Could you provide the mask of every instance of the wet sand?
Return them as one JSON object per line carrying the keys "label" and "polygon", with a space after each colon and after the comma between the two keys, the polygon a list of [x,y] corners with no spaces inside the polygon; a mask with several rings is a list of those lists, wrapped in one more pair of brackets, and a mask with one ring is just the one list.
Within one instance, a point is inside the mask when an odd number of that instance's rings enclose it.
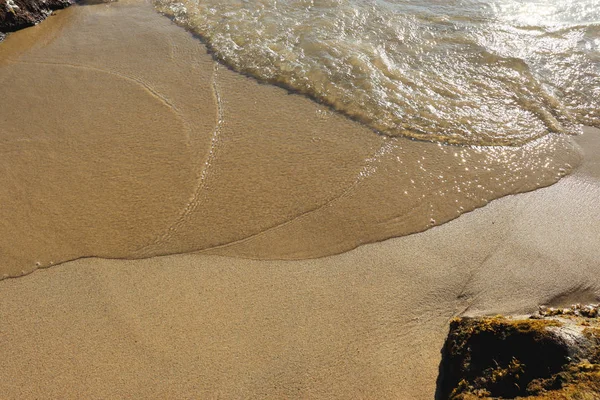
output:
{"label": "wet sand", "polygon": [[580,154],[568,136],[550,135],[521,147],[460,147],[382,136],[305,98],[230,71],[213,60],[199,40],[156,13],[148,3],[124,2],[69,8],[39,26],[10,35],[0,48],[0,82],[5,100],[0,111],[3,123],[0,186],[0,278],[27,274],[33,270],[84,257],[133,258],[207,250],[211,253],[261,259],[303,259],[337,254],[367,243],[420,231],[445,222],[501,196],[552,184],[580,163]]}
{"label": "wet sand", "polygon": [[174,398],[371,398],[432,399],[441,350],[450,318],[458,314],[530,313],[540,304],[556,305],[600,300],[600,238],[598,197],[600,193],[599,132],[595,130],[582,138],[588,161],[580,171],[547,188],[498,200],[448,223],[422,233],[368,245],[336,256],[304,261],[258,261],[197,254],[160,257],[137,261],[88,259],[71,262],[0,283],[1,392],[5,398],[109,398],[113,397]]}
{"label": "wet sand", "polygon": [[[0,229],[2,272],[10,277],[79,257],[133,258],[194,251],[202,252],[134,260],[80,259],[0,282],[0,392],[4,398],[249,398],[375,398],[432,399],[441,349],[450,317],[463,314],[530,312],[538,305],[600,299],[600,207],[600,132],[590,129],[579,139],[585,161],[576,173],[545,189],[503,198],[426,232],[361,246],[345,253],[308,260],[253,260],[249,258],[305,258],[338,253],[363,243],[420,230],[456,217],[462,211],[484,205],[492,198],[552,183],[582,157],[569,138],[551,138],[523,149],[504,149],[507,159],[481,151],[386,138],[282,89],[259,84],[215,64],[198,41],[146,7],[125,3],[67,9],[43,25],[10,36],[0,47],[0,83],[13,101],[3,105],[2,157]],[[482,169],[469,175],[466,165]],[[122,39],[138,34],[133,44]],[[470,162],[450,161],[465,156]]]}

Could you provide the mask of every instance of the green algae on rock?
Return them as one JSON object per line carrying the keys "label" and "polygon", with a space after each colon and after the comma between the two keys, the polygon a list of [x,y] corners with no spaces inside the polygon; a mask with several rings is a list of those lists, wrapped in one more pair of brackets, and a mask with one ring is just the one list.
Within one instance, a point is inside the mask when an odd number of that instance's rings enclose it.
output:
{"label": "green algae on rock", "polygon": [[529,317],[504,317],[456,318],[451,321],[449,333],[442,352],[437,394],[437,399],[511,399],[516,398],[539,399],[600,399],[600,320],[597,316],[598,305],[582,306],[576,305],[557,314],[542,307],[538,313]]}

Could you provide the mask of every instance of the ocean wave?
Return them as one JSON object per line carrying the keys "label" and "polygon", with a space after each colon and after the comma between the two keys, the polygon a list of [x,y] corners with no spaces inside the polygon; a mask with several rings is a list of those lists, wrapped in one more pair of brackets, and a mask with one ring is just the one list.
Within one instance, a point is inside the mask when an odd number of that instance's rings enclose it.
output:
{"label": "ocean wave", "polygon": [[156,7],[179,23],[201,36],[219,59],[235,70],[307,95],[387,135],[463,144],[488,145],[519,145],[553,132],[578,133],[581,124],[600,125],[600,75],[598,22],[600,18],[600,4],[597,0],[536,2],[505,0],[446,2],[428,0],[417,5],[409,1],[264,0],[260,1],[172,0],[157,0]]}

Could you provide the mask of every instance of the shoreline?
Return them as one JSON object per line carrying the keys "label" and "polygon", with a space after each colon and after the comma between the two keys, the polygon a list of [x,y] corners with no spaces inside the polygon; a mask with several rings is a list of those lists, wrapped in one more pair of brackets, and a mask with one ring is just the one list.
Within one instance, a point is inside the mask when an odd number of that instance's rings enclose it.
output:
{"label": "shoreline", "polygon": [[[258,261],[215,256],[187,254],[136,260],[81,259],[19,278],[0,282],[0,318],[7,323],[2,332],[3,380],[0,387],[9,398],[30,398],[39,395],[103,397],[137,395],[153,398],[164,396],[284,397],[351,398],[358,394],[406,399],[432,399],[442,350],[450,319],[456,316],[532,313],[540,303],[556,307],[577,303],[597,302],[600,297],[597,256],[599,211],[593,201],[600,192],[600,176],[592,163],[553,186],[528,193],[503,198],[448,223],[425,232],[363,246],[339,255],[306,261]],[[600,141],[596,132],[584,139],[598,147]],[[53,371],[61,371],[61,379],[57,381]],[[587,159],[598,160],[597,152]]]}
{"label": "shoreline", "polygon": [[7,0],[4,5],[0,10],[0,42],[5,39],[7,34],[13,32],[29,27],[37,25],[51,15],[53,11],[66,8],[74,4],[76,0],[47,0],[43,1],[35,0]]}
{"label": "shoreline", "polygon": [[[510,153],[494,165],[483,151],[467,150],[460,154],[481,170],[471,175],[455,159],[460,149],[383,137],[306,99],[240,76],[215,63],[198,41],[149,8],[127,0],[101,8],[67,9],[46,23],[10,36],[0,47],[0,81],[13,100],[3,115],[10,121],[28,121],[28,129],[7,122],[4,134],[0,202],[3,206],[0,230],[6,263],[0,272],[16,276],[52,265],[17,279],[0,280],[0,393],[7,398],[217,398],[377,398],[432,399],[443,345],[452,317],[535,312],[539,303],[555,307],[600,300],[600,208],[600,130],[587,127],[583,136],[544,143]],[[473,196],[465,198],[451,190],[460,178],[486,189],[461,186]],[[553,182],[582,159],[581,167],[551,186],[526,191]],[[423,232],[382,240],[419,226],[430,228]],[[225,246],[197,252],[196,242]],[[300,260],[260,260],[252,258],[301,258],[316,254],[320,257]],[[471,212],[455,213],[454,199]],[[417,191],[411,201],[403,201],[406,189]],[[534,171],[552,160],[552,165],[538,174]],[[156,256],[168,250],[185,254]]]}
{"label": "shoreline", "polygon": [[580,163],[581,157],[570,137],[552,134],[521,147],[461,147],[382,136],[300,95],[242,76],[216,63],[196,38],[154,11],[148,3],[123,2],[66,9],[45,24],[13,34],[0,48],[0,65],[5,93],[12,100],[0,112],[8,128],[4,135],[6,156],[1,165],[7,172],[0,182],[7,189],[0,197],[6,207],[1,211],[0,244],[0,277],[21,276],[36,269],[83,257],[134,258],[202,251],[258,259],[307,259],[341,253],[363,244],[422,231],[444,223],[503,196],[547,186],[559,180]]}

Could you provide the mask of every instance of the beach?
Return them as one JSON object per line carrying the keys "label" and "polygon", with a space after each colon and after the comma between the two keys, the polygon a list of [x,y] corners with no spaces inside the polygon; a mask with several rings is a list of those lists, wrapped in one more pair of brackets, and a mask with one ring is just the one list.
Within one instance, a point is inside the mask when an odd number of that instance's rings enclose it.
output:
{"label": "beach", "polygon": [[[595,204],[600,188],[597,162],[553,186],[530,193],[503,198],[456,220],[422,233],[361,247],[341,255],[306,261],[257,261],[206,255],[178,255],[131,261],[96,259],[77,260],[0,283],[2,332],[2,392],[5,398],[63,397],[226,398],[373,398],[432,399],[449,319],[456,315],[515,314],[535,311],[538,304],[561,305],[598,300],[600,288],[597,259],[599,210]],[[597,137],[591,137],[590,149],[598,148]]]}
{"label": "beach", "polygon": [[587,127],[579,137],[555,134],[520,147],[489,149],[443,145],[382,135],[303,96],[244,76],[215,61],[200,40],[154,11],[151,4],[125,1],[68,8],[36,27],[11,34],[0,46],[0,82],[9,101],[2,104],[1,219],[0,310],[0,393],[3,398],[370,398],[433,399],[441,354],[450,319],[460,315],[532,313],[541,304],[558,306],[600,300],[600,207],[600,131]]}

